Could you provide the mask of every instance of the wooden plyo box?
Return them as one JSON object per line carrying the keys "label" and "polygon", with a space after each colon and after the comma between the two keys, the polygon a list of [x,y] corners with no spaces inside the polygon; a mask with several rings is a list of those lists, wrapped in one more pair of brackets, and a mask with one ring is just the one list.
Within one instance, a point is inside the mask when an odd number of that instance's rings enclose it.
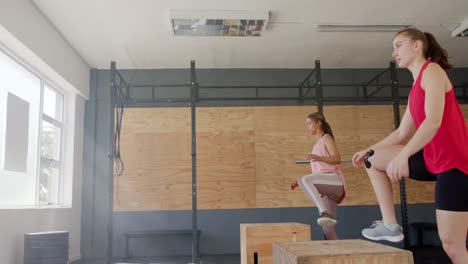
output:
{"label": "wooden plyo box", "polygon": [[413,264],[413,257],[412,252],[405,250],[368,241],[360,240],[335,240],[333,241],[310,241],[298,242],[274,243],[273,250],[274,264],[398,264]]}
{"label": "wooden plyo box", "polygon": [[296,223],[254,223],[250,224],[240,224],[241,250],[241,264],[273,264],[273,242],[309,241],[311,237],[310,226],[306,224]]}

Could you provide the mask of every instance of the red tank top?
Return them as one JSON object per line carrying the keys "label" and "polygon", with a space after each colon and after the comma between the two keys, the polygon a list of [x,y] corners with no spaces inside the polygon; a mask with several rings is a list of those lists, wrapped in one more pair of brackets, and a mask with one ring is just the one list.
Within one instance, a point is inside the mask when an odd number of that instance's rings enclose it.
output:
{"label": "red tank top", "polygon": [[[445,104],[442,122],[440,127],[431,141],[424,148],[424,157],[427,169],[432,173],[436,174],[444,172],[448,170],[456,168],[468,175],[468,130],[462,112],[455,96],[453,87],[445,93]],[[417,129],[426,118],[424,107],[425,97],[425,92],[421,86],[422,73],[431,62],[427,61],[422,67],[410,91],[409,95],[410,113]]]}

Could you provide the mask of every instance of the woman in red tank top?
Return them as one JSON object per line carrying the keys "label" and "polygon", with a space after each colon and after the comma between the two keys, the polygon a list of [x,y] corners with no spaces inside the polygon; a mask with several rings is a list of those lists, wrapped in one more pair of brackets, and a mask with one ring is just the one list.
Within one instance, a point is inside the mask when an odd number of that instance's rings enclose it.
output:
{"label": "woman in red tank top", "polygon": [[400,67],[409,69],[415,81],[409,95],[408,106],[398,129],[376,144],[355,154],[352,160],[354,166],[359,167],[364,163],[378,200],[383,220],[374,222],[372,226],[361,231],[364,237],[374,240],[385,240],[396,242],[403,240],[402,228],[397,224],[394,206],[391,182],[396,182],[405,177],[417,180],[436,180],[435,200],[438,231],[444,249],[454,264],[468,263],[468,252],[466,246],[468,226],[468,129],[454,93],[452,85],[445,71],[451,68],[446,51],[440,47],[433,35],[410,27],[399,32],[393,40],[393,57]]}

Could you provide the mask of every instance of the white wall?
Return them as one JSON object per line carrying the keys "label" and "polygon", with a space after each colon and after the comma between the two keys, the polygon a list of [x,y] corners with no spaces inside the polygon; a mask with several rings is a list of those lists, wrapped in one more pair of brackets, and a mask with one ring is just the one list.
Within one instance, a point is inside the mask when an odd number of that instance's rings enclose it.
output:
{"label": "white wall", "polygon": [[71,208],[24,209],[0,209],[0,217],[1,221],[0,230],[0,258],[2,264],[16,264],[23,263],[24,233],[32,232],[55,231],[69,231],[69,254],[70,260],[80,259],[81,226],[81,204],[83,161],[83,141],[85,100],[78,95],[73,104],[75,109],[74,126],[74,136],[70,141],[74,146],[73,163],[68,172],[73,174],[73,189],[72,204]]}
{"label": "white wall", "polygon": [[[0,43],[1,43],[16,54],[31,63],[36,64],[35,67],[44,74],[51,75],[55,75],[55,79],[62,79],[56,85],[70,89],[75,89],[77,93],[85,98],[89,98],[89,66],[70,45],[30,0],[0,0]],[[17,41],[11,40],[10,33]],[[18,40],[22,45],[18,45]]]}
{"label": "white wall", "polygon": [[0,226],[0,255],[2,259],[2,263],[9,264],[16,264],[23,263],[24,233],[57,230],[70,230],[70,222],[72,214],[72,209],[0,209],[0,219],[2,219],[2,223]]}
{"label": "white wall", "polygon": [[0,46],[14,54],[18,59],[31,66],[33,70],[40,74],[59,87],[65,88],[68,92],[77,94],[80,96],[73,96],[75,113],[72,127],[74,127],[74,136],[67,146],[74,145],[73,152],[72,167],[66,172],[73,182],[72,208],[26,209],[0,209],[0,256],[2,264],[17,264],[23,262],[23,245],[24,233],[33,232],[65,230],[70,232],[70,248],[69,255],[72,260],[80,257],[81,202],[81,187],[83,159],[84,104],[89,95],[90,70],[87,64],[70,46],[67,42],[38,10],[30,0],[0,0]]}

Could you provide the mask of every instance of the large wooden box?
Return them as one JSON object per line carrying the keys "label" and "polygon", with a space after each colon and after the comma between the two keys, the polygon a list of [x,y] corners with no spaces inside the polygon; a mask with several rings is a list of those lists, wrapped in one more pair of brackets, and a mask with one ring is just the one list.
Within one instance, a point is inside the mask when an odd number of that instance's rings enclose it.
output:
{"label": "large wooden box", "polygon": [[409,251],[368,241],[360,240],[335,240],[333,241],[308,241],[300,242],[274,243],[273,256],[274,254],[274,264],[413,264],[413,254]]}
{"label": "large wooden box", "polygon": [[272,264],[273,260],[272,256],[273,250],[273,242],[309,241],[311,237],[310,226],[306,224],[296,223],[254,223],[250,224],[240,224],[241,248],[241,264]]}

